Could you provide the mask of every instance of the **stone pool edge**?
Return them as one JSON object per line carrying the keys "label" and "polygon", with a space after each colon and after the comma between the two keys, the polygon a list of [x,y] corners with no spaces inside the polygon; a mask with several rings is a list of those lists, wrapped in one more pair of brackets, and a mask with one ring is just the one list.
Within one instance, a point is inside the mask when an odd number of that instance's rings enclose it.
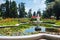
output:
{"label": "stone pool edge", "polygon": [[42,37],[46,38],[55,39],[53,40],[58,39],[60,40],[60,35],[53,35],[44,33],[40,33],[38,34],[31,35],[21,36],[0,36],[0,40],[8,40],[6,39],[10,40],[14,40],[12,39],[16,40],[20,40],[18,39],[23,40],[29,40],[27,39],[32,40],[33,40],[41,38],[44,38]]}

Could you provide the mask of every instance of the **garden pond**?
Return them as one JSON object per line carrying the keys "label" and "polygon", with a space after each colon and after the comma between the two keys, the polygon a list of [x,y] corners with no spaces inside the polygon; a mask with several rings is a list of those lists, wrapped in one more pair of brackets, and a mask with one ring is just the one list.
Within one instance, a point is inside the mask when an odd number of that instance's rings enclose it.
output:
{"label": "garden pond", "polygon": [[[38,31],[35,31],[36,26],[32,26],[32,27],[26,29],[22,32],[20,31],[19,33],[17,30],[16,32],[13,32],[11,30],[8,30],[9,28],[7,28],[7,31],[4,30],[5,31],[5,35],[4,32],[2,31],[0,32],[0,36],[22,36],[22,35],[31,35],[31,34],[36,34],[40,32],[47,32],[45,31],[46,28],[45,27],[39,26],[42,29],[38,32]],[[3,31],[3,28],[2,28]],[[13,30],[13,31],[15,31]],[[1,28],[0,28],[1,29]],[[22,29],[23,30],[23,29]],[[3,32],[3,33],[2,32]]]}
{"label": "garden pond", "polygon": [[[0,29],[0,36],[23,36],[23,35],[33,35],[33,34],[44,33],[48,31],[52,31],[52,30],[55,31],[55,29],[54,28],[48,28],[48,29],[42,26],[39,26],[39,28],[41,28],[41,30],[37,31],[35,29],[37,26],[32,26],[30,28],[22,29],[22,30],[19,30],[20,28],[18,28],[18,30],[17,30],[17,27],[15,29],[13,29],[12,28],[10,29],[10,28],[6,28],[6,30],[2,28],[2,29]],[[22,30],[24,30],[23,32]],[[13,27],[14,28],[14,27]],[[11,29],[12,29],[12,30]],[[1,30],[2,30],[2,31]],[[19,31],[18,30],[19,30]]]}

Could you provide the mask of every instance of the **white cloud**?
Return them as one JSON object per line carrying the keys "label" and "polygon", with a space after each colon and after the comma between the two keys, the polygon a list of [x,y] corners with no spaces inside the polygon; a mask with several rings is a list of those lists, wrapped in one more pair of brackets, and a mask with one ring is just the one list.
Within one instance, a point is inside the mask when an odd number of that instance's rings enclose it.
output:
{"label": "white cloud", "polygon": [[34,10],[34,9],[28,7],[24,8],[27,10],[25,10],[28,14],[29,10],[29,9],[33,10],[31,11],[33,14]]}
{"label": "white cloud", "polygon": [[46,7],[45,0],[41,1],[41,7],[44,8]]}
{"label": "white cloud", "polygon": [[28,7],[24,8],[27,10],[24,11],[28,12],[29,10],[29,8]]}
{"label": "white cloud", "polygon": [[34,0],[33,1],[36,5],[36,3],[40,3],[45,0]]}
{"label": "white cloud", "polygon": [[46,7],[45,2],[47,0],[33,0],[34,6],[36,6],[32,9],[37,10],[40,8],[41,12],[44,10],[45,10]]}
{"label": "white cloud", "polygon": [[[39,8],[42,13],[44,9],[45,11],[46,5],[45,4],[45,0],[34,0],[32,1],[33,3],[30,7],[26,7],[26,11],[28,12],[30,8],[32,8],[32,14],[35,10],[36,11],[36,13]],[[31,7],[31,6],[32,6],[33,7]]]}
{"label": "white cloud", "polygon": [[4,0],[0,0],[0,4],[5,3],[5,1]]}
{"label": "white cloud", "polygon": [[[0,4],[5,3],[6,0],[0,0]],[[11,0],[12,1],[14,0]],[[9,0],[9,1],[10,1],[10,0]]]}

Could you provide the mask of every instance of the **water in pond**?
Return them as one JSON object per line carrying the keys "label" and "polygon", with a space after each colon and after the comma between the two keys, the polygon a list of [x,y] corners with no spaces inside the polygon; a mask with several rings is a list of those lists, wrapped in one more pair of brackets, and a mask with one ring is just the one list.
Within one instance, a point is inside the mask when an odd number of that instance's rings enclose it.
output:
{"label": "water in pond", "polygon": [[[17,36],[24,35],[30,35],[28,34],[36,32],[35,29],[36,26],[32,26],[31,28],[27,29],[23,32],[22,33],[18,32],[13,34],[13,36]],[[45,29],[47,28],[39,26],[41,28],[40,32],[46,32]]]}
{"label": "water in pond", "polygon": [[31,28],[25,30],[26,33],[33,32],[35,32],[35,27],[31,27]]}
{"label": "water in pond", "polygon": [[[30,28],[25,30],[24,32],[27,33],[35,32],[35,27],[37,26],[34,26]],[[46,29],[47,28],[43,27],[40,26],[41,29],[40,32],[47,32],[45,31]]]}

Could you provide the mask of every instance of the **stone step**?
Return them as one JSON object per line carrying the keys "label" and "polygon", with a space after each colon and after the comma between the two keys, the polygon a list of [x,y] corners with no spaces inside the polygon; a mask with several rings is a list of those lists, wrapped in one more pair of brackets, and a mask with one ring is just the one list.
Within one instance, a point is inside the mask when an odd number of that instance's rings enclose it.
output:
{"label": "stone step", "polygon": [[46,39],[38,39],[41,40],[48,40]]}

